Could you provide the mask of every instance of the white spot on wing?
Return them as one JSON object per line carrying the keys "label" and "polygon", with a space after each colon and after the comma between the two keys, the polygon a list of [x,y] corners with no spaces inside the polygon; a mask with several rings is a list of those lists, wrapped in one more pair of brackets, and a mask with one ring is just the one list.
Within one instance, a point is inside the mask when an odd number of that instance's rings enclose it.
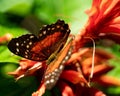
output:
{"label": "white spot on wing", "polygon": [[25,53],[26,54],[27,54],[26,50]]}
{"label": "white spot on wing", "polygon": [[51,79],[50,82],[53,83],[54,81],[54,79]]}
{"label": "white spot on wing", "polygon": [[26,56],[25,54],[25,58],[28,58],[27,54]]}
{"label": "white spot on wing", "polygon": [[69,58],[69,56],[67,56],[66,55],[65,60],[68,60]]}
{"label": "white spot on wing", "polygon": [[44,36],[46,33],[46,31],[43,31]]}
{"label": "white spot on wing", "polygon": [[63,70],[64,66],[62,65],[60,65],[59,69],[62,70]]}
{"label": "white spot on wing", "polygon": [[16,46],[19,46],[19,43],[17,41]]}
{"label": "white spot on wing", "polygon": [[50,30],[50,28],[47,29]]}
{"label": "white spot on wing", "polygon": [[47,79],[46,84],[49,84],[51,82],[48,80]]}
{"label": "white spot on wing", "polygon": [[43,25],[43,27],[46,27],[48,25]]}
{"label": "white spot on wing", "polygon": [[30,39],[34,38],[34,36],[30,36]]}
{"label": "white spot on wing", "polygon": [[69,50],[68,55],[71,55],[71,51],[70,52]]}
{"label": "white spot on wing", "polygon": [[55,75],[55,72],[54,71],[50,74]]}
{"label": "white spot on wing", "polygon": [[16,51],[19,52],[19,50],[20,49],[16,48]]}
{"label": "white spot on wing", "polygon": [[29,45],[32,45],[32,42],[29,42]]}
{"label": "white spot on wing", "polygon": [[59,72],[59,70],[57,69],[53,70],[56,72]]}
{"label": "white spot on wing", "polygon": [[69,32],[69,29],[67,29],[67,32]]}
{"label": "white spot on wing", "polygon": [[63,64],[67,61],[63,60],[62,63]]}
{"label": "white spot on wing", "polygon": [[47,79],[48,77],[48,75],[47,75],[43,78]]}
{"label": "white spot on wing", "polygon": [[29,48],[29,45],[28,45],[25,47]]}

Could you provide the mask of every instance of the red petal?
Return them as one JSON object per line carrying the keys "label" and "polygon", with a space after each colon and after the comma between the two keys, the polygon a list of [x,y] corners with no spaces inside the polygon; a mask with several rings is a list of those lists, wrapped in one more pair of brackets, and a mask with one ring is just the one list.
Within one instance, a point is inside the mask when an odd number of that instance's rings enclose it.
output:
{"label": "red petal", "polygon": [[74,84],[80,83],[78,84],[84,84],[88,85],[88,83],[86,79],[84,78],[82,74],[79,73],[81,72],[77,72],[72,70],[66,70],[62,72],[61,77],[62,78],[69,81],[70,82]]}
{"label": "red petal", "polygon": [[34,61],[26,59],[25,60],[24,58],[20,60],[20,65],[22,69],[27,69],[31,67],[36,63],[38,62]]}
{"label": "red petal", "polygon": [[88,96],[106,96],[103,92],[99,90],[94,88],[90,88],[89,91],[90,91],[90,95],[85,95]]}
{"label": "red petal", "polygon": [[[106,64],[101,64],[94,67],[94,74],[93,72],[94,76],[99,76],[106,73],[114,68],[112,67],[114,66],[110,66]],[[89,76],[91,72],[91,68],[84,68],[83,71],[85,75],[85,76]]]}
{"label": "red petal", "polygon": [[58,84],[59,87],[61,91],[62,95],[63,96],[75,96],[70,86],[69,86],[64,82],[60,81]]}
{"label": "red petal", "polygon": [[104,86],[120,86],[120,79],[119,79],[115,77],[104,75],[99,77],[98,77],[93,80],[97,81],[100,85],[101,84]]}
{"label": "red petal", "polygon": [[91,87],[83,87],[77,84],[76,86],[75,84],[73,91],[74,89],[75,96],[106,96],[103,92],[95,88]]}
{"label": "red petal", "polygon": [[[92,6],[90,10],[86,12],[89,16],[89,17],[88,21],[84,27],[84,29],[80,31],[78,35],[75,39],[75,49],[77,50],[86,43],[89,42],[85,37],[94,38],[92,39],[97,39],[102,37],[101,33],[103,34],[104,32],[104,38],[105,38],[109,39],[108,38],[114,41],[120,41],[120,28],[119,23],[120,25],[119,19],[120,13],[119,9],[120,11],[120,0],[93,0],[93,2]],[[111,36],[108,36],[109,32],[110,32],[110,33],[113,37],[112,39]],[[113,38],[116,37],[115,33],[117,33],[117,39]]]}
{"label": "red petal", "polygon": [[[8,74],[13,75],[15,78],[17,80],[21,78],[26,76],[35,75],[34,73],[39,70],[39,71],[42,73],[38,75],[42,75],[44,73],[40,71],[44,71],[45,70],[45,66],[43,65],[47,65],[43,62],[38,62],[24,59],[24,60],[21,61],[21,64],[23,64],[19,67],[13,72],[9,72]],[[21,66],[22,66],[22,67],[21,68]]]}
{"label": "red petal", "polygon": [[89,52],[89,48],[84,48],[86,49],[81,50],[78,52],[72,54],[70,58],[67,62],[68,63],[64,63],[67,64],[65,65],[70,64],[74,61],[80,61],[81,60],[81,56],[87,52],[88,50]]}

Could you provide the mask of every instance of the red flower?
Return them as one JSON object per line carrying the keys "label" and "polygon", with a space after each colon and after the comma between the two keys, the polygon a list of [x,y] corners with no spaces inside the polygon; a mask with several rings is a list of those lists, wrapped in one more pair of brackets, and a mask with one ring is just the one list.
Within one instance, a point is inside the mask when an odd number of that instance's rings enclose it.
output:
{"label": "red flower", "polygon": [[[23,60],[20,60],[20,67],[18,67],[14,72],[10,72],[7,74],[13,75],[15,78],[17,80],[24,77],[29,76],[38,76],[38,78],[40,76],[39,80],[40,79],[42,79],[42,76],[44,72],[45,68],[45,62],[41,62],[33,61],[25,59],[21,59]],[[39,74],[39,76],[37,75]],[[40,72],[40,75],[39,73]]]}
{"label": "red flower", "polygon": [[80,32],[76,37],[75,43],[77,47],[76,51],[77,50],[79,49],[79,47],[83,46],[84,43],[89,41],[85,38],[88,37],[94,39],[106,38],[109,39],[113,40],[118,43],[120,43],[120,10],[119,12],[120,8],[120,0],[93,0],[93,3],[91,9],[86,11],[86,13],[87,13],[89,17],[87,22],[83,30],[81,31]]}
{"label": "red flower", "polygon": [[[90,49],[83,49],[85,50],[72,54],[72,55],[68,62],[65,63],[65,68],[62,73],[56,85],[60,90],[62,95],[63,96],[81,96],[79,95],[86,96],[105,96],[105,94],[101,91],[95,88],[91,87],[90,88],[89,81],[89,76],[91,72],[91,62],[92,50]],[[114,57],[110,54],[109,54],[102,50],[98,49],[96,51],[95,61],[94,74],[94,75],[91,82],[95,83],[94,82],[104,86],[107,85],[118,85],[119,87],[119,80],[115,78],[104,75],[104,74],[112,69],[113,69],[113,67],[108,65],[106,61],[111,58]],[[20,67],[14,72],[8,74],[14,75],[16,79],[19,79],[23,77],[31,75],[36,76],[41,83],[41,84],[38,90],[31,95],[34,96],[40,96],[44,94],[46,89],[45,86],[44,81],[41,82],[43,74],[45,70],[45,62],[41,63],[42,62],[37,62],[29,60],[24,59],[20,61]],[[89,93],[84,93],[86,91]],[[95,95],[98,94],[100,95]],[[114,79],[114,83],[113,81]]]}

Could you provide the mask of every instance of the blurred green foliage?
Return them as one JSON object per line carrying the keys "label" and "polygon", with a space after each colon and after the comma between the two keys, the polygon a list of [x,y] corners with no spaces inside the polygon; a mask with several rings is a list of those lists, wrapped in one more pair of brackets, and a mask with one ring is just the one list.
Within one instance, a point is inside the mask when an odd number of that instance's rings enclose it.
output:
{"label": "blurred green foliage", "polygon": [[[68,0],[0,0],[0,36],[2,36],[6,34],[7,33],[9,33],[13,35],[13,37],[19,36],[23,34],[29,33],[29,31],[34,33],[37,34],[37,32],[42,24],[49,24],[54,22],[58,19],[62,19],[69,23],[70,27],[72,32],[71,33],[75,34],[80,30],[78,29],[82,28],[85,23],[87,19],[87,15],[83,12],[87,9],[90,8],[92,0],[86,0],[88,1],[80,0],[76,0],[72,1]],[[0,45],[0,96],[31,96],[31,93],[35,91],[39,85],[34,77],[23,78],[23,79],[17,82],[14,81],[13,77],[7,75],[7,72],[13,71],[18,67],[18,63],[20,58],[19,56],[12,55],[10,51],[8,50],[7,46],[7,42]],[[110,94],[120,94],[120,88],[110,88],[106,91]],[[119,57],[119,46],[116,45],[109,50],[114,53]],[[120,67],[117,68],[119,69],[113,70],[110,74],[118,75],[118,77],[120,77],[119,73],[120,71]],[[115,60],[115,65],[117,66],[119,65]],[[111,90],[115,90],[111,92]],[[118,62],[120,60],[116,61]]]}

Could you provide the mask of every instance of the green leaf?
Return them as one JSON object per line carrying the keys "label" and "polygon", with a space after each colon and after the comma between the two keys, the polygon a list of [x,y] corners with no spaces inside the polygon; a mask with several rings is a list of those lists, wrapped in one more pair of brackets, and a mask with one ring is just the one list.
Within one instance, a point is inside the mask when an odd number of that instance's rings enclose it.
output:
{"label": "green leaf", "polygon": [[0,52],[1,54],[0,55],[1,59],[0,57],[0,62],[14,62],[15,63],[16,62],[17,64],[20,58],[19,56],[14,55],[8,50],[7,46],[0,46]]}
{"label": "green leaf", "polygon": [[24,29],[17,27],[18,26],[12,27],[7,27],[0,25],[0,36],[2,36],[8,33],[12,35],[13,35],[13,37],[22,35],[28,33],[28,31]]}
{"label": "green leaf", "polygon": [[29,13],[30,13],[33,3],[34,0],[8,0],[10,1],[6,0],[0,0],[0,12],[3,13],[11,13],[24,16],[25,15]]}

